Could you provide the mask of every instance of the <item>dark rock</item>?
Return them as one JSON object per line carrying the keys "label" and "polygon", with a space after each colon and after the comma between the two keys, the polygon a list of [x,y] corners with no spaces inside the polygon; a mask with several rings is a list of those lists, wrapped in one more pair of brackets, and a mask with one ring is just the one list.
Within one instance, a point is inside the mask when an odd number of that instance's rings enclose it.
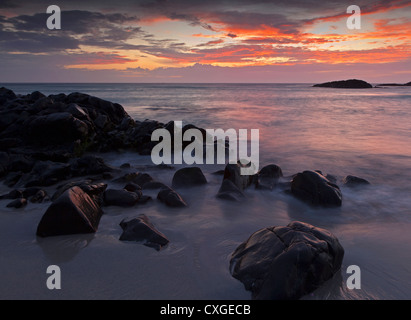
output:
{"label": "dark rock", "polygon": [[138,185],[134,183],[130,182],[131,183],[127,183],[123,189],[127,190],[128,191],[133,192],[140,191],[142,188]]}
{"label": "dark rock", "polygon": [[118,189],[107,189],[104,193],[104,201],[105,205],[110,206],[116,206],[127,207],[134,206],[139,200],[141,196],[141,191],[140,193],[132,192],[122,189],[116,190]]}
{"label": "dark rock", "polygon": [[312,171],[306,171],[297,174],[293,179],[291,183],[291,193],[298,198],[312,205],[331,206],[341,206],[342,202],[342,195],[340,190],[338,186],[332,183],[319,173]]}
{"label": "dark rock", "polygon": [[7,205],[8,208],[21,208],[27,205],[27,199],[23,198],[18,198],[8,204]]}
{"label": "dark rock", "polygon": [[68,178],[71,174],[71,169],[69,164],[64,163],[60,163],[49,161],[37,161],[33,168],[31,172],[24,175],[19,181],[19,185],[24,185],[27,189],[27,187],[38,186],[49,186],[59,182],[60,181]]}
{"label": "dark rock", "polygon": [[186,207],[187,205],[186,203],[177,192],[172,189],[168,187],[166,188],[162,188],[159,192],[157,196],[157,198],[168,206],[173,207]]}
{"label": "dark rock", "polygon": [[28,200],[33,203],[43,203],[41,202],[46,201],[50,200],[48,196],[46,191],[42,190],[40,190]]}
{"label": "dark rock", "polygon": [[2,104],[7,101],[16,99],[17,97],[13,91],[4,87],[1,87],[0,90],[0,104]]}
{"label": "dark rock", "polygon": [[362,80],[352,79],[348,80],[345,80],[328,82],[320,84],[316,84],[312,87],[320,87],[339,88],[372,88],[372,85]]}
{"label": "dark rock", "polygon": [[3,183],[9,187],[13,187],[21,178],[23,174],[24,173],[18,172],[10,172],[5,178]]}
{"label": "dark rock", "polygon": [[154,249],[159,250],[168,244],[169,242],[165,235],[158,231],[155,227],[144,214],[143,214],[129,221],[121,221],[120,225],[123,230],[123,232],[119,239],[122,241],[132,241],[143,242],[143,244],[149,247],[156,248]]}
{"label": "dark rock", "polygon": [[107,184],[103,183],[94,183],[90,180],[81,180],[79,181],[73,181],[59,186],[54,194],[53,193],[52,199],[53,201],[63,194],[67,190],[75,186],[79,187],[93,199],[97,204],[102,205],[103,201],[103,194],[107,187]]}
{"label": "dark rock", "polygon": [[0,152],[0,177],[1,177],[5,176],[8,172],[9,170],[10,158],[8,154],[9,153],[4,152]]}
{"label": "dark rock", "polygon": [[285,227],[281,226],[265,228],[258,231],[251,235],[249,239],[241,244],[233,253],[230,262],[230,271],[233,277],[241,281],[247,290],[251,290],[253,299],[274,300],[298,299],[316,289],[329,279],[340,269],[344,255],[344,251],[337,238],[328,231],[302,222],[294,221]]}
{"label": "dark rock", "polygon": [[240,201],[244,200],[245,196],[243,192],[230,180],[226,179],[227,180],[223,180],[222,184],[218,192],[217,197],[221,199],[229,200],[234,201]]}
{"label": "dark rock", "polygon": [[257,176],[256,188],[261,189],[266,189],[271,190],[275,188],[278,184],[280,178],[284,176],[280,167],[274,164],[272,164],[264,167],[260,170]]}
{"label": "dark rock", "polygon": [[152,190],[164,188],[168,188],[168,186],[161,182],[157,181],[150,181],[146,183],[142,186],[143,191],[144,190]]}
{"label": "dark rock", "polygon": [[142,204],[146,204],[148,201],[152,200],[152,197],[150,196],[145,195],[141,195],[141,196],[138,202],[138,205]]}
{"label": "dark rock", "polygon": [[207,181],[202,171],[199,167],[187,167],[177,170],[175,173],[172,180],[172,188],[188,187],[197,186],[207,184]]}
{"label": "dark rock", "polygon": [[97,174],[114,171],[114,168],[106,164],[102,158],[91,155],[87,155],[80,158],[73,159],[71,162],[71,172],[73,176],[80,176],[93,174]]}
{"label": "dark rock", "polygon": [[69,112],[62,112],[36,117],[26,123],[28,136],[27,137],[32,143],[40,145],[63,144],[61,143],[72,142],[86,137],[88,133],[88,126],[82,121],[74,117]]}
{"label": "dark rock", "polygon": [[133,173],[128,173],[119,178],[114,181],[117,182],[131,182],[141,186],[148,182],[153,181],[153,179],[150,175],[146,173],[136,172],[131,172]]}
{"label": "dark rock", "polygon": [[25,188],[22,193],[24,198],[29,198],[35,195],[41,190],[43,189],[40,187],[28,187],[30,188]]}
{"label": "dark rock", "polygon": [[79,187],[73,187],[66,191],[52,203],[46,211],[39,223],[36,234],[42,237],[83,233],[93,233],[97,231],[99,222],[103,212],[97,203]]}
{"label": "dark rock", "polygon": [[237,188],[242,191],[243,190],[249,186],[252,182],[254,178],[254,176],[248,175],[241,175],[241,165],[239,164],[227,164],[225,168],[223,179],[224,180],[228,179],[228,180],[232,181]]}
{"label": "dark rock", "polygon": [[76,118],[82,120],[86,120],[90,121],[90,119],[88,115],[81,107],[74,103],[71,103],[65,107],[65,111],[71,114]]}
{"label": "dark rock", "polygon": [[16,199],[23,198],[23,191],[21,190],[16,189],[12,190],[8,193],[0,196],[0,200],[5,199]]}
{"label": "dark rock", "polygon": [[47,97],[42,93],[38,91],[36,91],[32,92],[29,96],[29,99],[33,101],[36,101],[42,98],[43,98]]}
{"label": "dark rock", "polygon": [[347,175],[343,180],[343,184],[348,187],[354,187],[364,185],[370,185],[370,182],[362,178],[350,175]]}
{"label": "dark rock", "polygon": [[18,154],[11,154],[9,158],[10,158],[9,171],[13,172],[17,172],[22,171],[20,172],[26,173],[30,172],[33,168],[35,164],[35,160],[34,160],[30,157],[26,155]]}
{"label": "dark rock", "polygon": [[130,163],[122,163],[124,164],[120,165],[120,168],[124,169],[127,168],[131,168],[131,167]]}
{"label": "dark rock", "polygon": [[100,114],[94,121],[94,124],[100,129],[104,129],[108,122],[108,117],[105,115]]}
{"label": "dark rock", "polygon": [[411,82],[407,82],[409,83],[404,84],[404,86],[411,86]]}

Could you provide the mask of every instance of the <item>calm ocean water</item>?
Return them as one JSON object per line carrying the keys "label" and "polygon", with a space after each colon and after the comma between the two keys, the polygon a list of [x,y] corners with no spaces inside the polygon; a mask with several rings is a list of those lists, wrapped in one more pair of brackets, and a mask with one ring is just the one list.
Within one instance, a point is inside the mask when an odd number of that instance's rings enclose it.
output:
{"label": "calm ocean water", "polygon": [[376,183],[383,183],[406,188],[411,175],[411,87],[376,88],[363,90],[347,89],[314,88],[309,84],[3,84],[17,93],[24,94],[37,90],[47,94],[82,92],[120,103],[133,118],[138,120],[153,119],[165,122],[172,120],[182,120],[183,124],[191,123],[204,128],[241,129],[260,129],[260,164],[277,163],[287,172],[291,174],[304,169],[318,169],[338,175],[351,174],[358,174]]}
{"label": "calm ocean water", "polygon": [[[305,170],[320,170],[341,179],[348,174],[357,175],[370,181],[372,185],[362,190],[352,190],[343,187],[343,206],[338,209],[314,209],[275,193],[261,195],[251,190],[249,204],[234,209],[212,198],[220,182],[215,180],[202,195],[187,192],[182,194],[191,200],[197,213],[194,217],[183,214],[170,218],[161,208],[149,207],[145,213],[152,216],[166,234],[170,234],[176,244],[164,251],[165,258],[173,260],[176,273],[171,283],[151,287],[152,283],[143,281],[144,294],[126,286],[103,287],[107,294],[121,292],[124,298],[215,298],[242,299],[248,297],[237,293],[242,289],[240,285],[232,291],[232,279],[227,273],[227,260],[234,247],[259,228],[293,220],[300,220],[329,229],[340,239],[346,251],[343,269],[352,264],[360,265],[363,275],[363,290],[354,291],[338,286],[329,292],[315,295],[310,298],[365,299],[411,299],[411,254],[409,249],[411,218],[411,87],[401,87],[362,89],[344,89],[314,88],[309,84],[0,84],[20,94],[26,94],[36,90],[46,94],[82,92],[120,103],[133,118],[138,120],[153,119],[165,122],[177,120],[212,129],[260,129],[260,167],[272,163],[279,165],[286,176]],[[102,221],[100,240],[95,246],[106,251],[119,242],[110,239],[118,225]],[[118,165],[127,161],[136,164],[140,161],[149,161],[128,153],[121,156],[108,154],[107,161]],[[145,263],[141,272],[152,273],[153,265]],[[215,266],[210,257],[222,260],[222,267]],[[151,255],[150,261],[169,263]],[[207,174],[215,170],[204,168]],[[209,201],[204,200],[204,194],[209,197]],[[184,285],[177,280],[184,278]],[[76,263],[82,265],[82,259]]]}

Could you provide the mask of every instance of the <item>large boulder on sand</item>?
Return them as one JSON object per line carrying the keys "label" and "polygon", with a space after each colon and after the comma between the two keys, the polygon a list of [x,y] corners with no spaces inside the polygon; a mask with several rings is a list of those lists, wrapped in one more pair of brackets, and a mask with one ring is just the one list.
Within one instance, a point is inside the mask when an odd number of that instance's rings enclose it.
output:
{"label": "large boulder on sand", "polygon": [[43,237],[83,233],[93,233],[97,231],[98,225],[103,212],[99,205],[86,193],[79,187],[76,186],[67,190],[52,203],[46,211],[39,223],[37,229],[37,235]]}
{"label": "large boulder on sand", "polygon": [[338,186],[328,180],[328,179],[318,172],[312,171],[305,171],[296,175],[295,175],[291,183],[291,193],[300,199],[312,205],[317,206],[341,206],[342,202],[342,194]]}
{"label": "large boulder on sand", "polygon": [[253,299],[272,300],[298,299],[316,289],[329,279],[340,269],[344,254],[344,250],[336,237],[327,230],[315,227],[306,223],[296,221],[284,226],[277,226],[261,229],[254,233],[233,252],[230,262],[230,271],[233,277],[241,281],[247,290],[251,290]]}

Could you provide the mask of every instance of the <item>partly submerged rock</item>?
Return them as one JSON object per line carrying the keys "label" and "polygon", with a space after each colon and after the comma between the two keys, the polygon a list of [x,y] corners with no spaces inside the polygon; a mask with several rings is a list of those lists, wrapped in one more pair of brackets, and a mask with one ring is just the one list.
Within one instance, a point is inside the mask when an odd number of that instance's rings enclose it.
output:
{"label": "partly submerged rock", "polygon": [[245,199],[245,195],[231,180],[225,179],[222,183],[220,188],[217,194],[217,198],[234,201],[241,201]]}
{"label": "partly submerged rock", "polygon": [[127,190],[123,189],[107,189],[104,193],[104,201],[105,205],[110,206],[116,206],[127,207],[134,206],[139,200],[141,196],[142,195],[140,190],[136,190],[135,192],[131,192]]}
{"label": "partly submerged rock", "polygon": [[359,186],[370,185],[370,182],[362,178],[350,175],[347,175],[343,180],[343,184],[348,187],[354,187]]}
{"label": "partly submerged rock", "polygon": [[366,81],[355,79],[348,79],[350,80],[345,80],[328,82],[319,84],[316,84],[312,87],[320,87],[339,88],[372,88],[372,85],[366,82]]}
{"label": "partly submerged rock", "polygon": [[18,198],[7,204],[7,207],[10,208],[21,208],[27,205],[27,199],[23,198]]}
{"label": "partly submerged rock", "polygon": [[274,164],[270,164],[262,168],[257,175],[256,184],[256,188],[261,189],[265,189],[272,190],[278,185],[280,178],[284,176],[280,167]]}
{"label": "partly submerged rock", "polygon": [[154,249],[159,250],[169,243],[169,241],[166,236],[157,230],[153,224],[149,221],[148,217],[143,214],[135,218],[127,221],[125,220],[121,221],[120,225],[123,230],[123,232],[120,237],[120,241],[132,241],[143,242],[143,244],[149,247],[156,248]]}
{"label": "partly submerged rock", "polygon": [[341,206],[342,202],[342,194],[338,186],[330,181],[318,172],[312,171],[305,171],[296,175],[295,175],[291,183],[291,193],[298,198],[312,205],[317,206]]}
{"label": "partly submerged rock", "polygon": [[325,229],[318,228],[306,223],[295,221],[285,226],[277,226],[261,229],[254,233],[233,252],[230,262],[230,271],[233,277],[241,281],[247,290],[251,290],[253,299],[272,300],[298,299],[316,289],[329,279],[340,269],[345,251],[335,236]]}
{"label": "partly submerged rock", "polygon": [[161,189],[158,194],[157,197],[160,201],[171,207],[186,207],[187,205],[186,203],[178,193],[172,189],[168,187]]}
{"label": "partly submerged rock", "polygon": [[253,182],[254,176],[255,175],[241,175],[241,165],[237,163],[238,164],[227,164],[225,168],[224,173],[223,180],[227,179],[233,182],[236,187],[241,191],[248,187]]}
{"label": "partly submerged rock", "polygon": [[79,187],[75,186],[67,190],[50,205],[41,219],[38,225],[36,235],[43,237],[83,233],[93,233],[97,231],[99,222],[103,212],[100,206],[86,193]]}

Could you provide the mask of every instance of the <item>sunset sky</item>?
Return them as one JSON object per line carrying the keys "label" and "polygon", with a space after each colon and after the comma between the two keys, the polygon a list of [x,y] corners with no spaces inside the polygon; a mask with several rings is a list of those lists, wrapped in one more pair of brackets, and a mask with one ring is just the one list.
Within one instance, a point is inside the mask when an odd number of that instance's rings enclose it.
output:
{"label": "sunset sky", "polygon": [[[0,0],[0,82],[7,82],[320,82],[358,77],[372,83],[387,82],[411,82],[411,0],[377,1],[362,0],[350,1],[258,0],[254,1],[238,0],[217,1],[169,0],[116,0],[90,1],[86,0],[54,1]],[[46,26],[47,17],[46,8],[53,3],[61,8],[61,30],[49,30]],[[361,8],[361,30],[349,30],[345,23],[350,15],[346,13],[347,7],[354,4]]]}

